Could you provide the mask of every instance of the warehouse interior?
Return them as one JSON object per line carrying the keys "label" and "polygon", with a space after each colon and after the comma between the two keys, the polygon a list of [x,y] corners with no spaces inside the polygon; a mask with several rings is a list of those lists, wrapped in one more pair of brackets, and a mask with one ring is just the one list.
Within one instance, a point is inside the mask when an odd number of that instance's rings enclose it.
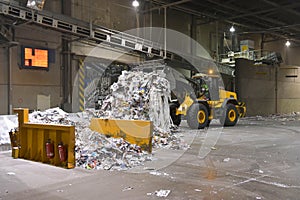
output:
{"label": "warehouse interior", "polygon": [[[298,199],[300,184],[298,171],[300,167],[299,157],[300,83],[300,2],[277,0],[238,1],[228,0],[96,0],[0,0],[0,71],[0,125],[4,131],[0,135],[0,159],[0,183],[6,187],[0,188],[0,199],[84,199],[88,198],[113,199],[153,199],[157,198],[178,199]],[[89,131],[103,132],[106,127],[111,132],[123,128],[113,128],[115,122],[97,121],[93,117],[126,120],[126,128],[132,132],[121,131],[117,135],[126,141],[113,141],[108,144],[115,144],[120,148],[126,144],[126,151],[140,154],[142,149],[150,153],[137,158],[139,165],[124,163],[125,152],[116,162],[118,167],[106,167],[104,160],[94,166],[79,164],[82,160],[82,152],[89,151],[94,144],[89,143],[94,139],[106,145],[107,139],[96,136]],[[176,86],[178,80],[188,82],[200,73],[219,78],[218,97],[220,88],[233,93],[226,93],[226,98],[215,103],[214,91],[209,85],[210,98],[197,99],[198,103],[205,101],[206,119],[204,125],[200,127],[201,119],[192,121],[187,109],[196,103],[189,103],[187,96],[193,95],[180,96],[175,90],[185,90]],[[52,121],[76,128],[55,130],[54,142],[67,143],[68,159],[74,157],[68,170],[50,165],[61,165],[58,157],[52,162],[41,147],[21,147],[25,145],[44,145],[53,133],[51,128],[34,140],[35,135],[42,134],[41,130],[28,130],[29,136],[20,136],[26,131],[30,123],[47,123]],[[234,103],[234,122],[230,123],[230,116],[222,120],[223,110],[219,112],[218,106],[226,108],[226,102]],[[135,80],[143,83],[131,102],[127,96]],[[13,130],[21,139],[19,156],[14,152]],[[154,84],[154,90],[162,92],[152,105],[150,100],[158,94],[149,89],[150,97],[146,96],[148,83]],[[170,75],[157,73],[161,67],[171,71],[172,81],[164,82]],[[147,121],[146,129],[139,129],[142,124],[132,124],[136,121]],[[73,130],[76,135],[66,137],[62,135]],[[171,99],[172,94],[178,98],[177,104]],[[111,139],[114,133],[102,133]],[[151,69],[154,79],[145,72]],[[121,96],[127,99],[123,102],[116,100]],[[85,148],[79,149],[77,145],[85,143]],[[138,104],[137,108],[132,109],[132,102]],[[175,105],[175,114],[170,116],[172,109]],[[119,94],[110,100],[113,92]],[[131,107],[124,107],[126,100]],[[79,131],[87,135],[80,137]],[[131,141],[139,142],[132,146]],[[151,125],[148,131],[148,120]],[[26,159],[12,159],[17,157]]]}
{"label": "warehouse interior", "polygon": [[[180,1],[176,2],[150,1],[142,2],[137,10],[132,7],[131,2],[119,1],[100,2],[70,1],[51,1],[44,4],[43,12],[50,16],[67,21],[69,25],[83,23],[87,26],[104,27],[110,30],[123,31],[138,34],[133,29],[144,27],[161,27],[177,31],[188,36],[200,44],[212,58],[219,62],[224,61],[230,51],[241,52],[241,41],[250,41],[249,48],[259,56],[274,52],[279,53],[282,60],[278,69],[278,87],[278,104],[276,109],[274,103],[275,99],[274,95],[260,96],[260,91],[243,90],[246,94],[239,97],[251,105],[257,102],[265,102],[271,107],[257,112],[250,106],[250,115],[263,114],[286,113],[299,110],[298,97],[298,66],[299,60],[297,56],[299,49],[299,36],[297,20],[299,16],[297,9],[297,4],[287,4],[282,9],[282,4],[268,1],[259,1],[259,4],[248,4],[243,1],[238,3],[229,2],[228,5],[214,1],[206,1],[200,4],[193,1]],[[73,91],[77,91],[75,78],[79,68],[79,60],[89,56],[95,45],[90,43],[88,38],[64,32],[52,26],[32,22],[28,19],[23,20],[21,16],[13,17],[9,15],[2,15],[2,59],[1,97],[2,101],[1,108],[1,114],[12,114],[12,107],[28,107],[32,110],[39,109],[38,105],[45,99],[51,102],[45,102],[48,107],[59,106],[68,111],[78,111],[79,108],[76,95]],[[24,46],[37,47],[49,50],[50,55],[49,66],[48,70],[29,70],[22,67],[21,59],[21,51]],[[123,55],[127,50],[113,48],[107,49],[101,48],[101,52],[94,55],[100,59],[98,63],[115,60],[124,63],[131,63],[147,59],[147,55],[138,53],[134,56],[118,57],[119,53]],[[270,87],[263,88],[258,80],[269,81],[273,78],[273,74],[263,74],[264,69],[254,66],[247,69],[254,72],[252,77],[242,77],[241,80],[246,79],[261,86],[260,89],[269,91]],[[141,38],[151,38],[150,34],[140,30]],[[234,80],[230,79],[224,83],[232,90]],[[154,42],[162,42],[164,36],[162,32],[159,38],[152,38]],[[177,44],[182,48],[191,51],[189,44]],[[11,5],[26,6],[26,1],[15,2]],[[237,30],[233,33],[229,32],[232,25]],[[288,48],[284,45],[288,40],[292,43]],[[280,85],[285,85],[290,91],[283,90]],[[269,66],[270,70],[277,68]],[[99,16],[99,12],[106,14]],[[30,90],[30,94],[24,92]],[[199,51],[195,50],[196,56]],[[247,12],[242,10],[248,8]]]}

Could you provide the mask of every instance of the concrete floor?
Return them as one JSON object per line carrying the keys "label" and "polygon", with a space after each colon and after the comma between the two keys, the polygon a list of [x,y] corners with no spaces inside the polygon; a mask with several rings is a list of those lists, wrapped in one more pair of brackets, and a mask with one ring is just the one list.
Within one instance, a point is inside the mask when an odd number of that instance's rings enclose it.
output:
{"label": "concrete floor", "polygon": [[[248,118],[239,121],[237,126],[224,129],[213,123],[207,131],[190,131],[184,123],[180,129],[185,135],[186,141],[191,143],[191,148],[186,151],[160,149],[154,152],[155,160],[148,163],[144,166],[127,171],[91,171],[78,168],[67,170],[43,164],[10,157],[10,152],[0,152],[0,200],[5,199],[125,199],[231,199],[299,199],[300,193],[300,128],[299,119],[275,119],[259,120],[255,118]],[[172,191],[166,198],[156,196],[155,192],[162,189]],[[211,150],[207,155],[208,150]]]}

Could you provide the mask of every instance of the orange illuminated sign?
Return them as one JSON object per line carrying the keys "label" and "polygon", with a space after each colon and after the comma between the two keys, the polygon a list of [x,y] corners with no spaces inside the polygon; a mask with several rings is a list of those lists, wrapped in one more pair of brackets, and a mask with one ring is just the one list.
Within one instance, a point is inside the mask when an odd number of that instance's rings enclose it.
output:
{"label": "orange illuminated sign", "polygon": [[48,50],[34,48],[30,48],[26,47],[24,49],[24,66],[27,67],[35,67],[48,68]]}

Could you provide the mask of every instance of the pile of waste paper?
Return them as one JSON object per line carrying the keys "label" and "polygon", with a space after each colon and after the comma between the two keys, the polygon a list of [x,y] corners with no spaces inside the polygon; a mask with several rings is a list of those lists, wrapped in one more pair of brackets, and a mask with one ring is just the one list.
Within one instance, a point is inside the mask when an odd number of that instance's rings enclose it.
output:
{"label": "pile of waste paper", "polygon": [[[152,155],[147,152],[141,150],[139,146],[132,144],[121,138],[109,138],[104,135],[94,131],[89,128],[91,118],[98,113],[94,110],[88,110],[78,113],[67,113],[59,108],[53,108],[45,111],[36,111],[30,114],[29,117],[30,122],[37,123],[63,124],[66,125],[75,125],[75,148],[76,166],[88,169],[122,170],[125,170],[133,167],[142,165],[146,162],[152,160]],[[170,133],[155,131],[153,139],[153,148],[159,148],[182,149],[187,148],[187,146],[178,134],[169,132]]]}
{"label": "pile of waste paper", "polygon": [[76,154],[76,165],[88,169],[94,169],[117,170],[125,170],[132,167],[142,165],[146,161],[152,161],[151,155],[146,152],[142,151],[140,147],[136,145],[128,143],[128,142],[121,138],[107,138],[103,135],[95,132],[91,132],[87,129],[83,129],[81,133],[77,134],[76,141],[76,146],[75,150]]}
{"label": "pile of waste paper", "polygon": [[76,166],[88,169],[122,170],[126,170],[135,166],[141,165],[146,161],[151,161],[151,154],[148,153],[141,150],[139,146],[129,143],[121,138],[108,138],[104,135],[97,133],[99,132],[92,131],[89,127],[90,120],[94,115],[93,111],[88,110],[81,113],[75,113],[69,114],[58,108],[54,108],[44,111],[36,111],[30,114],[29,117],[30,122],[37,123],[63,124],[66,125],[75,125],[75,150]]}
{"label": "pile of waste paper", "polygon": [[169,132],[165,132],[157,130],[154,130],[153,135],[152,144],[153,148],[164,148],[178,150],[186,150],[191,147],[184,141],[182,132],[181,134],[180,132],[180,128],[179,130],[177,126],[174,130],[174,128]]}
{"label": "pile of waste paper", "polygon": [[48,109],[44,111],[34,111],[34,112],[29,114],[29,121],[35,123],[39,123],[56,124],[73,125],[73,122],[68,118],[69,114],[57,107],[55,108]]}
{"label": "pile of waste paper", "polygon": [[4,116],[0,116],[0,126],[1,124],[0,133],[0,145],[5,144],[9,144],[10,142],[9,134],[8,133],[16,128],[17,128],[18,124],[17,117],[13,115],[2,115]]}
{"label": "pile of waste paper", "polygon": [[128,72],[124,70],[119,77],[118,81],[111,86],[111,94],[107,96],[100,110],[90,109],[80,113],[69,114],[58,108],[54,108],[43,111],[35,111],[29,115],[30,122],[39,123],[45,123],[71,125],[75,125],[75,133],[76,141],[75,145],[76,165],[88,169],[125,170],[132,167],[140,165],[147,161],[151,161],[152,158],[150,154],[141,150],[139,146],[130,143],[121,138],[107,138],[106,136],[93,131],[89,128],[90,122],[92,117],[134,120],[152,120],[154,127],[153,140],[152,144],[154,148],[187,149],[188,147],[184,142],[181,136],[170,130],[169,100],[170,92],[170,86],[163,72],[157,72],[145,73],[141,71]]}
{"label": "pile of waste paper", "polygon": [[122,73],[119,77],[117,82],[111,85],[111,94],[107,96],[103,103],[102,108],[100,109],[98,117],[103,118],[125,119],[126,120],[130,119],[139,120],[149,120],[153,121],[154,127],[161,131],[168,132],[170,131],[170,123],[169,106],[168,102],[170,94],[170,86],[168,81],[165,77],[166,75],[162,72],[156,72],[146,73],[142,71],[122,71]]}

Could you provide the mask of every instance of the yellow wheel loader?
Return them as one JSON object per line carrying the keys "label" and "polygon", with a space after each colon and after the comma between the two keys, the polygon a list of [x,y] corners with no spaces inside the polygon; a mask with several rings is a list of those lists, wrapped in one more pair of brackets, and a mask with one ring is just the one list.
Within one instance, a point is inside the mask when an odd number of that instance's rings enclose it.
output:
{"label": "yellow wheel loader", "polygon": [[[180,98],[171,101],[170,106],[170,114],[174,124],[179,125],[181,121],[181,117],[182,115],[186,116],[187,122],[190,128],[195,129],[202,129],[209,126],[211,119],[219,119],[221,124],[224,126],[234,126],[237,122],[239,117],[244,117],[246,112],[246,108],[245,104],[237,100],[237,96],[235,92],[226,91],[220,87],[220,77],[216,75],[200,74],[200,73],[195,75],[190,79],[188,80],[194,91],[186,91],[182,90],[179,92],[186,92],[180,103]],[[181,95],[178,93],[173,95],[177,96],[176,97]]]}
{"label": "yellow wheel loader", "polygon": [[[181,122],[181,116],[184,115],[190,128],[197,129],[201,129],[207,127],[212,119],[219,119],[222,125],[227,126],[234,126],[237,122],[239,117],[244,117],[246,112],[246,108],[244,103],[238,101],[236,93],[224,90],[220,86],[221,79],[219,76],[199,73],[189,78],[186,77],[169,65],[163,60],[154,60],[125,68],[128,70],[132,70],[136,68],[145,72],[157,71],[158,73],[162,72],[170,84],[171,94],[171,101],[169,102],[171,119],[175,125],[179,125]],[[107,92],[109,86],[116,81],[122,70],[116,70],[109,66],[101,78],[98,85],[99,87],[99,95],[96,104],[96,109],[101,107],[103,99],[107,94],[102,92]]]}

